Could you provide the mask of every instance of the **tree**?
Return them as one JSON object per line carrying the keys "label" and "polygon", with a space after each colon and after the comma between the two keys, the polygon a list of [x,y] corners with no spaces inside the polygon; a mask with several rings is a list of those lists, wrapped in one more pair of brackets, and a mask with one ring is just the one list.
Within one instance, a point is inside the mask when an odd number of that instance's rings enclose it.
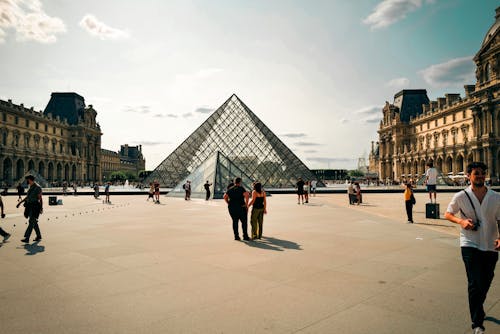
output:
{"label": "tree", "polygon": [[348,174],[351,178],[362,177],[365,175],[362,171],[358,170],[352,170],[348,172]]}
{"label": "tree", "polygon": [[127,179],[127,175],[124,172],[120,171],[115,171],[110,174],[110,177],[109,177],[112,182],[120,181],[122,182],[126,180]]}

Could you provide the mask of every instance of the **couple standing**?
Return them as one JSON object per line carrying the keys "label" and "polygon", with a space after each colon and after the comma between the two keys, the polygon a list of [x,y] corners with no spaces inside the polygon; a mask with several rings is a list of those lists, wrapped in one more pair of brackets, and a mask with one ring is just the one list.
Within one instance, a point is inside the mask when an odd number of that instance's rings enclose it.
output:
{"label": "couple standing", "polygon": [[238,177],[234,180],[234,184],[230,186],[224,195],[224,199],[228,206],[229,213],[232,219],[233,231],[235,240],[241,240],[239,234],[238,221],[242,221],[243,239],[247,241],[250,240],[247,231],[247,212],[249,207],[252,206],[251,220],[252,240],[257,239],[261,239],[262,235],[263,221],[263,215],[267,213],[266,206],[267,206],[265,193],[260,182],[255,182],[253,186],[252,197],[249,203],[249,194],[241,184],[242,179]]}

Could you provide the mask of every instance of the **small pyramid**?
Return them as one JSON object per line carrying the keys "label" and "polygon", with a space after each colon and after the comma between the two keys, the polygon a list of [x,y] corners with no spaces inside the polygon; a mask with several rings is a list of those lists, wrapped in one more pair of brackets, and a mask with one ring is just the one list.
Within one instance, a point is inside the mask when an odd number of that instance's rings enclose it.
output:
{"label": "small pyramid", "polygon": [[39,184],[42,188],[45,188],[49,186],[49,185],[48,181],[41,176],[41,174],[40,174],[32,169],[31,169],[20,179],[19,179],[17,183],[21,184],[24,187],[28,187],[27,181],[26,181],[25,177],[28,175],[33,175],[35,178],[35,182]]}
{"label": "small pyramid", "polygon": [[157,180],[165,187],[174,187],[186,178],[216,152],[220,152],[253,180],[259,180],[265,188],[294,187],[299,177],[305,180],[312,180],[317,178],[298,157],[234,94],[226,101],[155,169],[144,182],[148,183]]}
{"label": "small pyramid", "polygon": [[201,198],[205,199],[206,193],[204,186],[207,180],[212,184],[210,187],[211,194],[213,199],[221,199],[230,183],[237,177],[242,177],[242,185],[247,191],[251,192],[252,188],[251,187],[253,180],[247,175],[235,164],[231,160],[224,156],[221,152],[217,151],[208,159],[199,166],[188,176],[179,182],[167,195],[169,197],[184,197],[185,193],[183,186],[187,180],[191,181],[191,198]]}

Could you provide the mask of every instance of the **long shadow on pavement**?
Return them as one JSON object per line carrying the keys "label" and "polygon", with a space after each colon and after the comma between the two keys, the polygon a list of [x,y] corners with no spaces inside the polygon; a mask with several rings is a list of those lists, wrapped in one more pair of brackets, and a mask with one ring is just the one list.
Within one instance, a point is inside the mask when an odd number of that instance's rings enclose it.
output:
{"label": "long shadow on pavement", "polygon": [[300,245],[292,241],[284,240],[271,237],[262,237],[262,239],[244,243],[248,246],[263,249],[278,251],[283,251],[287,249],[303,250]]}
{"label": "long shadow on pavement", "polygon": [[[28,252],[24,255],[30,256],[35,255],[37,254],[45,251],[45,246],[37,244],[39,243],[37,242],[32,243],[34,244],[26,244],[21,248],[23,248]],[[18,248],[20,248],[19,246]]]}

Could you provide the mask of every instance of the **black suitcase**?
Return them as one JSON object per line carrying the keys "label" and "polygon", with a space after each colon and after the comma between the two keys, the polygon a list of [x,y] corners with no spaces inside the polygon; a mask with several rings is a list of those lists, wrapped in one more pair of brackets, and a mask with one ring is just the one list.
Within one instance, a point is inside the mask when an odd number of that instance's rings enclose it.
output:
{"label": "black suitcase", "polygon": [[426,203],[426,218],[437,219],[439,219],[439,203]]}
{"label": "black suitcase", "polygon": [[57,196],[49,196],[49,205],[57,205]]}

